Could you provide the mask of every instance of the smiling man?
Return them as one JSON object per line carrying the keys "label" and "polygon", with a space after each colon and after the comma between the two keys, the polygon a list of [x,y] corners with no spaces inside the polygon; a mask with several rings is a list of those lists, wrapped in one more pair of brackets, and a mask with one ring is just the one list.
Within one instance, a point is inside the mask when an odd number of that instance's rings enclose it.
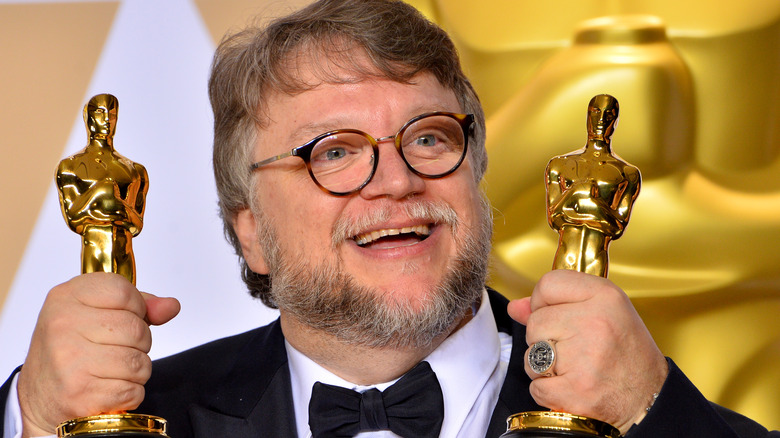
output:
{"label": "smiling man", "polygon": [[[496,437],[503,433],[507,415],[544,407],[586,415],[610,423],[631,437],[723,436],[769,436],[766,430],[745,418],[707,402],[670,360],[664,358],[625,294],[608,280],[564,270],[542,277],[532,297],[510,303],[485,285],[492,224],[490,209],[479,187],[486,165],[484,114],[447,35],[405,3],[385,0],[331,0],[317,2],[262,29],[247,29],[224,40],[217,50],[209,87],[215,118],[214,166],[226,234],[238,253],[250,293],[281,312],[278,320],[267,326],[150,363],[147,354],[152,339],[146,323],[163,324],[178,312],[177,301],[142,294],[120,276],[102,273],[83,275],[52,289],[41,313],[26,361],[19,373],[5,384],[0,399],[7,400],[5,437],[50,435],[58,422],[84,415],[134,408],[167,418],[173,437],[338,437]],[[529,343],[555,339],[556,361],[541,375],[525,362]]]}

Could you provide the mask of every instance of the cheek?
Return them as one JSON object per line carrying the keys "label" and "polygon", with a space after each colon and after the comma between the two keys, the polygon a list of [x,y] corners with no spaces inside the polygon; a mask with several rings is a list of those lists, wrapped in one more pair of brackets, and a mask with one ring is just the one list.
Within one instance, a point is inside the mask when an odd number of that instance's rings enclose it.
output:
{"label": "cheek", "polygon": [[339,199],[326,194],[314,186],[312,190],[301,190],[291,193],[284,193],[280,191],[269,194],[266,211],[268,215],[273,215],[280,247],[284,248],[291,257],[298,258],[312,258],[312,254],[316,254],[321,260],[323,251],[329,251],[331,244],[332,229],[344,202]]}
{"label": "cheek", "polygon": [[464,166],[462,173],[458,175],[460,179],[453,186],[451,190],[454,194],[455,205],[463,211],[462,215],[466,215],[461,219],[473,222],[478,220],[480,214],[482,214],[482,200],[481,189],[475,178],[473,169],[469,166]]}

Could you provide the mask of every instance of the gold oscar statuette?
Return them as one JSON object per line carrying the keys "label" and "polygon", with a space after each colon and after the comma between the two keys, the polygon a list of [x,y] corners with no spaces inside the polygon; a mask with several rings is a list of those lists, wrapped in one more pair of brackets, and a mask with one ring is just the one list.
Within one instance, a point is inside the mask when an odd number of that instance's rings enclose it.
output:
{"label": "gold oscar statuette", "polygon": [[[118,100],[114,95],[100,94],[91,98],[84,108],[83,114],[89,140],[87,146],[76,154],[61,161],[56,172],[56,180],[62,212],[69,227],[82,237],[81,273],[102,272],[113,272],[123,276],[135,285],[135,261],[130,239],[140,233],[143,223],[145,200],[148,189],[148,176],[145,168],[140,164],[132,162],[115,151],[113,141],[117,118]],[[94,438],[166,437],[166,424],[164,419],[156,416],[115,412],[74,419],[60,424],[57,429],[57,437],[87,436]]]}
{"label": "gold oscar statuette", "polygon": [[[587,123],[588,140],[584,148],[565,155],[552,158],[548,164],[545,176],[547,199],[547,216],[549,225],[559,233],[559,242],[552,269],[568,269],[606,277],[608,269],[608,248],[611,241],[620,237],[628,223],[633,204],[640,190],[641,176],[638,169],[613,154],[611,150],[611,138],[618,121],[619,111],[618,101],[610,95],[603,94],[593,97],[588,106]],[[591,418],[560,412],[534,411],[512,415],[507,420],[507,431],[502,437],[595,437],[616,438],[621,436],[619,430],[611,425]]]}

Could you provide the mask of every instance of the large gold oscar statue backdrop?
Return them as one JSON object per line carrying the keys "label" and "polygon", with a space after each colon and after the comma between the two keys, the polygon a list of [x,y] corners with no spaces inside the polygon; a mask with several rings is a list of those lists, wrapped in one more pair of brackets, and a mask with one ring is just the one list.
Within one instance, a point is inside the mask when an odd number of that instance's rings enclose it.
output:
{"label": "large gold oscar statue backdrop", "polygon": [[631,230],[610,253],[610,278],[628,292],[665,354],[672,357],[709,399],[745,413],[771,428],[780,428],[780,321],[780,256],[780,158],[780,2],[773,0],[730,2],[651,0],[563,0],[552,2],[521,0],[431,0],[421,5],[454,36],[467,70],[485,106],[488,117],[489,168],[485,187],[496,209],[493,284],[515,298],[529,293],[533,283],[550,268],[558,236],[546,225],[543,169],[549,157],[580,147],[585,130],[581,106],[595,94],[608,93],[620,100],[622,121],[616,135],[622,157],[642,170],[644,191],[633,210]]}

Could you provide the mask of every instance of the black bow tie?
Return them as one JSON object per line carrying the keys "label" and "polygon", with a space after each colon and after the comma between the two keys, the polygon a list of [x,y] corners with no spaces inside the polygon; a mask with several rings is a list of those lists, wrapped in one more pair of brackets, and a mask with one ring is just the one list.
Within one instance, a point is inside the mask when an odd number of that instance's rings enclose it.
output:
{"label": "black bow tie", "polygon": [[440,385],[428,362],[421,362],[395,383],[382,392],[374,388],[361,393],[348,389],[316,382],[313,387],[309,408],[309,424],[314,438],[352,437],[363,431],[389,430],[402,437],[438,437],[443,421],[443,398]]}

